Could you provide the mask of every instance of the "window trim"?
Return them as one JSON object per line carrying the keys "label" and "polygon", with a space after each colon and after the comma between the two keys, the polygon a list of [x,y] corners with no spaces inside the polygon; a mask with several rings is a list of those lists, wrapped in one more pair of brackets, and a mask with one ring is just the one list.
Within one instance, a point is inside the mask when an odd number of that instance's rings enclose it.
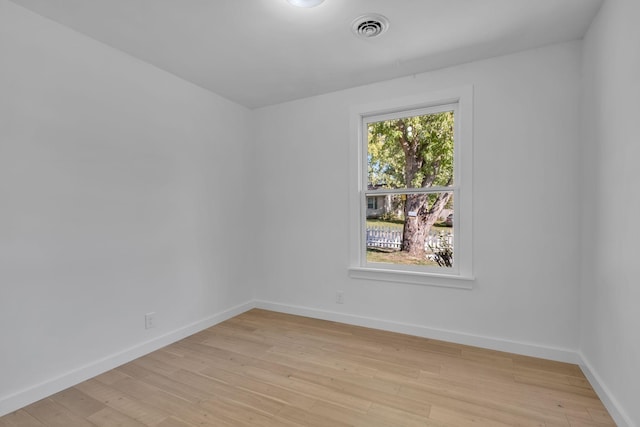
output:
{"label": "window trim", "polygon": [[[350,180],[350,251],[349,276],[354,278],[471,289],[473,280],[472,265],[472,126],[473,86],[456,88],[351,107]],[[366,210],[366,148],[363,141],[364,123],[372,117],[394,117],[412,115],[415,110],[436,109],[451,105],[456,103],[456,141],[454,166],[456,219],[454,223],[454,232],[456,256],[456,265],[453,271],[440,268],[429,271],[420,271],[406,266],[386,264],[374,265],[366,262],[364,237]],[[428,193],[436,189],[430,187]]]}

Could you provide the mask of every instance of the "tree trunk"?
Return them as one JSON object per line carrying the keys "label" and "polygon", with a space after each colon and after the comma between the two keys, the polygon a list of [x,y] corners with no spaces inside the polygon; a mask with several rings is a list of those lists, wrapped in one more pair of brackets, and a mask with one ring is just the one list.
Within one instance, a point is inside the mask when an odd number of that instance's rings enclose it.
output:
{"label": "tree trunk", "polygon": [[403,232],[402,251],[406,252],[410,255],[417,258],[425,258],[426,254],[425,247],[426,239],[431,228],[450,199],[452,193],[439,193],[437,198],[430,208],[429,203],[429,196],[426,194],[409,194],[406,196],[405,211],[405,222]]}

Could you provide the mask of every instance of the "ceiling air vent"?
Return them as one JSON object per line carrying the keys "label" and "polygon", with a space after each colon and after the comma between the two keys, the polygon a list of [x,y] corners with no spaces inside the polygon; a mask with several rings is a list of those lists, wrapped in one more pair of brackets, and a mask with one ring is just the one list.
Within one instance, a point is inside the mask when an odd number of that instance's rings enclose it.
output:
{"label": "ceiling air vent", "polygon": [[381,15],[375,14],[366,14],[368,15],[363,15],[355,19],[352,24],[352,30],[357,36],[365,38],[373,38],[381,35],[389,28],[389,22],[387,18]]}

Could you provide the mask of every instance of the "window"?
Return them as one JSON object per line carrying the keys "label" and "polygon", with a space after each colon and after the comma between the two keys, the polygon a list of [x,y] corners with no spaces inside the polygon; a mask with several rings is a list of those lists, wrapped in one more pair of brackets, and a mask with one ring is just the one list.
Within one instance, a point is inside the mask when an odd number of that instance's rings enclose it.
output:
{"label": "window", "polygon": [[367,205],[368,209],[372,209],[374,210],[378,209],[377,197],[367,197]]}
{"label": "window", "polygon": [[383,102],[379,104],[355,107],[352,111],[352,129],[355,136],[351,152],[352,171],[351,198],[351,264],[350,273],[351,277],[470,288],[471,271],[471,128],[472,88],[464,88],[430,95]]}

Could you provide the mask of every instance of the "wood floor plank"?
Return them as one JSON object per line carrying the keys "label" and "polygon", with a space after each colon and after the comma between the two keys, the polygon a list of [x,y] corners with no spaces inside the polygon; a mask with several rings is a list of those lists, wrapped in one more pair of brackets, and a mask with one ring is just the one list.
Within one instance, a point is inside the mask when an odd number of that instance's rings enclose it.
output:
{"label": "wood floor plank", "polygon": [[93,424],[100,427],[145,427],[145,425],[124,414],[109,407],[106,407],[86,418]]}
{"label": "wood floor plank", "polygon": [[372,425],[381,426],[382,424],[372,422],[371,417],[367,415],[368,411],[366,412],[358,411],[322,401],[317,401],[309,410],[310,413],[322,416],[338,422],[354,426],[363,421],[369,422]]}
{"label": "wood floor plank", "polygon": [[269,398],[289,406],[293,406],[304,409],[310,408],[316,401],[315,399],[288,389],[281,387],[269,382],[265,382],[240,374],[222,369],[217,369],[209,372],[205,371],[202,374],[238,388],[242,390],[246,390]]}
{"label": "wood floor plank", "polygon": [[3,417],[0,417],[0,427],[42,427],[44,424],[39,421],[24,410],[22,409],[9,414]]}
{"label": "wood floor plank", "polygon": [[186,423],[198,426],[209,426],[232,427],[234,424],[222,418],[218,417],[210,411],[196,404],[192,404],[165,393],[157,393],[144,397],[143,402],[153,407],[181,420]]}
{"label": "wood floor plank", "polygon": [[0,418],[0,427],[84,426],[215,427],[255,426],[270,427],[397,427],[522,426],[527,427],[616,426],[578,366],[356,326],[255,309],[188,337],[180,341]]}
{"label": "wood floor plank", "polygon": [[114,409],[148,426],[155,426],[167,419],[171,415],[164,412],[142,402],[108,385],[101,382],[102,375],[95,378],[81,383],[74,387],[97,400]]}
{"label": "wood floor plank", "polygon": [[474,427],[478,426],[495,427],[508,427],[514,424],[508,424],[500,422],[494,419],[488,419],[479,415],[459,410],[454,410],[447,408],[443,408],[438,406],[434,406],[431,411],[430,418],[436,421],[439,421],[447,425],[462,427]]}
{"label": "wood floor plank", "polygon": [[195,425],[187,423],[174,417],[170,417],[155,426],[156,427],[196,427]]}
{"label": "wood floor plank", "polygon": [[52,400],[65,407],[72,412],[83,418],[86,418],[98,412],[106,407],[105,404],[93,398],[76,388],[69,388],[50,397]]}
{"label": "wood floor plank", "polygon": [[330,426],[335,427],[351,427],[353,426],[345,422],[330,418],[327,414],[320,414],[294,407],[287,407],[276,416],[276,421],[280,419],[293,422],[301,426],[310,427],[326,427]]}
{"label": "wood floor plank", "polygon": [[[423,399],[438,407],[441,412],[444,410],[457,411],[476,415],[485,419],[493,419],[498,423],[532,427],[544,426],[546,422],[565,423],[566,419],[563,414],[553,415],[540,413],[536,408],[530,408],[523,405],[514,405],[509,400],[485,395],[481,393],[472,393],[472,395],[460,394],[445,387],[439,387],[432,389],[417,388],[406,386],[401,389],[399,397],[409,397],[413,399]],[[446,422],[446,418],[440,421]],[[434,419],[430,414],[430,418]]]}
{"label": "wood floor plank", "polygon": [[187,383],[194,387],[204,391],[208,391],[209,397],[214,396],[218,399],[227,402],[232,402],[237,405],[246,407],[256,412],[271,416],[276,414],[287,404],[276,397],[262,393],[256,392],[250,389],[240,387],[239,384],[230,384],[217,381],[202,375],[185,371],[179,371],[171,377],[180,383]]}
{"label": "wood floor plank", "polygon": [[74,413],[50,399],[48,398],[37,402],[25,408],[26,411],[32,416],[47,426],[58,427],[78,426],[81,427],[91,427],[92,424],[87,421],[81,416]]}
{"label": "wood floor plank", "polygon": [[270,371],[258,368],[250,368],[249,375],[254,378],[268,383],[277,385],[292,392],[296,392],[316,400],[321,400],[341,406],[358,410],[366,410],[370,405],[370,401],[339,391],[335,391],[317,383],[304,380],[289,376],[285,377],[280,375],[275,375]]}

